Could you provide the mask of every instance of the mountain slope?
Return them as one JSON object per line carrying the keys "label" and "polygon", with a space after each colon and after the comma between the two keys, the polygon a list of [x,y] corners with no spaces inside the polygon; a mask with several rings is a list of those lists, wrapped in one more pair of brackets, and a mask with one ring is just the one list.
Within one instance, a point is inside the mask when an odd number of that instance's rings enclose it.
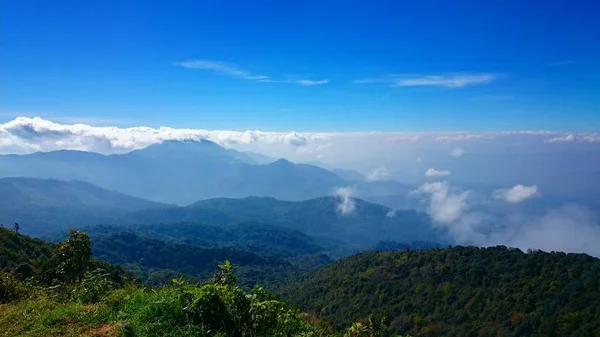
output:
{"label": "mountain slope", "polygon": [[281,289],[280,293],[287,299],[339,326],[373,313],[387,318],[394,332],[419,336],[441,335],[448,336],[506,336],[516,331],[519,336],[528,335],[595,336],[600,332],[600,266],[600,260],[583,254],[548,253],[540,252],[523,253],[519,250],[502,247],[487,248],[455,247],[456,248],[419,251],[385,252],[369,252],[344,259],[310,273]]}
{"label": "mountain slope", "polygon": [[75,226],[91,225],[98,223],[111,222],[117,217],[129,212],[152,208],[160,208],[166,205],[132,197],[124,194],[99,188],[90,184],[78,181],[63,181],[51,179],[19,178],[0,178],[0,220],[8,226],[15,222],[20,223],[23,233],[38,235]]}
{"label": "mountain slope", "polygon": [[[313,238],[293,229],[277,226],[252,222],[246,222],[224,227],[219,227],[190,222],[182,222],[180,223],[156,224],[121,226],[101,225],[83,228],[85,232],[89,233],[92,239],[99,236],[123,232],[132,233],[149,238],[177,244],[178,243],[195,246],[210,247],[226,247],[283,258],[288,258],[301,255],[321,253],[325,249],[317,244]],[[44,237],[56,242],[64,239],[64,232]]]}
{"label": "mountain slope", "polygon": [[179,274],[189,275],[198,280],[204,280],[210,277],[219,264],[226,260],[230,260],[236,267],[237,274],[245,284],[251,286],[258,282],[262,284],[270,284],[295,271],[291,264],[283,260],[233,248],[225,247],[202,247],[168,242],[148,238],[129,232],[121,232],[104,235],[94,236],[92,242],[92,251],[94,256],[109,263],[125,265],[126,269],[144,281],[153,284],[161,284],[170,283],[173,276]]}
{"label": "mountain slope", "polygon": [[271,198],[250,197],[241,199],[218,198],[200,201],[185,207],[175,207],[134,212],[123,217],[123,223],[155,223],[200,222],[215,226],[226,226],[248,221],[267,223],[294,229],[317,238],[322,238],[334,244],[370,244],[382,240],[406,241],[419,240],[437,240],[440,236],[431,226],[428,216],[414,211],[393,211],[387,207],[352,198],[347,201],[354,205],[354,211],[344,215],[339,212],[338,207],[343,200],[333,197],[325,197],[306,200],[298,202],[282,201]]}

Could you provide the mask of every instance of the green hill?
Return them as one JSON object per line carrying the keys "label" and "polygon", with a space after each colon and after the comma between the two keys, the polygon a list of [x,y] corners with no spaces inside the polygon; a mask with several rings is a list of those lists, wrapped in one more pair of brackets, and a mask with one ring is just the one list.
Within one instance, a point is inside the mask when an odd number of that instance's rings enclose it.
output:
{"label": "green hill", "polygon": [[[59,266],[60,255],[57,250],[60,245],[51,243],[24,235],[19,234],[7,228],[0,228],[0,271],[14,275],[19,279],[34,278],[38,280],[45,285],[49,285],[56,281],[61,281]],[[110,274],[112,281],[120,283],[125,281],[128,277],[122,268],[97,259],[90,259],[89,266],[94,269],[101,269]]]}
{"label": "green hill", "polygon": [[[259,287],[247,290],[237,285],[234,273],[235,267],[228,261],[219,265],[216,273],[209,279],[201,283],[188,283],[180,279],[173,280],[171,285],[154,288],[149,288],[117,278],[108,271],[119,268],[91,258],[90,237],[85,233],[71,230],[69,238],[56,245],[50,244],[18,234],[7,229],[0,229],[0,262],[6,259],[23,261],[36,266],[38,261],[41,269],[24,280],[8,266],[0,271],[0,335],[7,336],[155,336],[249,337],[256,336],[383,337],[386,331],[379,323],[368,320],[353,324],[345,334],[334,331],[316,317],[305,314]],[[158,254],[168,254],[163,258],[176,258],[163,249]],[[131,235],[122,237],[137,245]],[[116,242],[119,238],[113,235],[109,238]],[[114,252],[115,256],[122,252]]]}
{"label": "green hill", "polygon": [[519,250],[502,247],[487,248],[455,247],[449,249],[391,252],[369,252],[346,258],[301,277],[298,282],[282,288],[280,292],[285,298],[339,327],[370,314],[386,318],[394,332],[422,336],[506,336],[511,334],[533,336],[600,336],[600,260],[583,254],[533,252],[525,253]]}
{"label": "green hill", "polygon": [[[180,223],[119,226],[101,225],[83,228],[91,237],[121,232],[128,232],[170,243],[179,243],[196,246],[209,247],[228,247],[283,258],[293,257],[301,255],[319,253],[325,250],[315,239],[299,231],[284,227],[252,222],[245,222],[229,226],[221,227],[206,225],[201,223],[185,222]],[[64,235],[57,233],[45,237],[54,241],[64,240]]]}
{"label": "green hill", "polygon": [[140,236],[134,233],[122,232],[93,237],[92,250],[94,256],[104,261],[115,264],[120,264],[144,282],[155,285],[170,283],[173,276],[184,275],[196,281],[205,280],[210,277],[221,261],[229,260],[237,266],[236,274],[244,284],[250,287],[257,283],[263,284],[271,284],[288,275],[294,273],[296,269],[289,263],[283,260],[276,258],[228,247],[202,247],[176,243],[168,243],[163,241]]}

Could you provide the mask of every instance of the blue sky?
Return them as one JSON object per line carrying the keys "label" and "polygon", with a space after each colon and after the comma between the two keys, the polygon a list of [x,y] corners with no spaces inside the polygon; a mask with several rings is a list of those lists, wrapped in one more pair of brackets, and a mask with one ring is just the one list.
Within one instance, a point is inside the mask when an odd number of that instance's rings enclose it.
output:
{"label": "blue sky", "polygon": [[591,1],[434,1],[302,1],[294,3],[283,1],[125,1],[35,1],[19,0],[0,3],[0,123],[18,116],[38,116],[60,122],[80,122],[94,125],[115,124],[122,126],[146,125],[238,130],[361,131],[520,130],[531,129],[596,131],[600,129],[600,42],[599,2]]}

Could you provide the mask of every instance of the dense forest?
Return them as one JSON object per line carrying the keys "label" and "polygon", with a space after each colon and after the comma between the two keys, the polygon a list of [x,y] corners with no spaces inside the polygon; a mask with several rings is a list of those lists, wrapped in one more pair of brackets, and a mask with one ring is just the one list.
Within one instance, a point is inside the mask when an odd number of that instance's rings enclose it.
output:
{"label": "dense forest", "polygon": [[504,247],[481,248],[471,247],[453,247],[455,248],[394,252],[368,252],[344,259],[303,276],[279,291],[283,297],[339,327],[370,314],[387,319],[393,332],[408,333],[417,336],[487,336],[528,335],[561,336],[600,336],[600,260],[583,254],[547,253],[539,251],[524,252]]}
{"label": "dense forest", "polygon": [[92,249],[94,256],[107,262],[125,265],[129,271],[135,271],[134,275],[146,283],[153,285],[169,283],[173,275],[182,276],[191,280],[200,280],[208,278],[223,260],[228,259],[237,266],[236,275],[244,285],[251,287],[255,284],[272,284],[285,275],[293,273],[296,269],[288,262],[281,259],[228,247],[204,247],[173,243],[147,238],[131,233],[120,232],[105,235],[95,236],[92,245]]}

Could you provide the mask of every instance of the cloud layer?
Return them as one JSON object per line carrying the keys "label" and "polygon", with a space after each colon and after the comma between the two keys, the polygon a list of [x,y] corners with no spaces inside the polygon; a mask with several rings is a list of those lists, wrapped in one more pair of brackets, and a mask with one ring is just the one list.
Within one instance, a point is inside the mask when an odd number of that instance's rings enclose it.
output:
{"label": "cloud layer", "polygon": [[[478,207],[483,201],[478,199],[472,192],[452,188],[447,182],[436,182],[422,185],[413,194],[419,196],[425,196],[426,206],[426,211],[431,217],[435,226],[446,229],[451,239],[458,244],[467,244],[481,246],[505,245],[522,249],[541,249],[547,251],[560,251],[586,253],[596,256],[600,256],[600,226],[596,215],[582,205],[567,204],[544,211],[541,215],[524,214],[517,209],[510,209],[501,215],[486,212],[484,208]],[[524,196],[531,196],[535,186],[529,187],[518,185],[513,188],[504,190],[503,196],[507,196],[513,203],[517,200],[524,200]]]}
{"label": "cloud layer", "polygon": [[166,127],[154,128],[140,126],[128,128],[108,127],[94,127],[83,124],[72,124],[68,125],[60,124],[39,118],[30,118],[20,117],[5,124],[0,124],[0,153],[25,153],[39,151],[48,151],[65,149],[91,151],[102,153],[121,153],[145,147],[149,145],[167,140],[197,140],[206,139],[222,145],[241,144],[247,144],[258,142],[270,144],[277,143],[299,146],[305,145],[308,141],[309,136],[294,132],[231,131],[225,130],[179,129]]}

